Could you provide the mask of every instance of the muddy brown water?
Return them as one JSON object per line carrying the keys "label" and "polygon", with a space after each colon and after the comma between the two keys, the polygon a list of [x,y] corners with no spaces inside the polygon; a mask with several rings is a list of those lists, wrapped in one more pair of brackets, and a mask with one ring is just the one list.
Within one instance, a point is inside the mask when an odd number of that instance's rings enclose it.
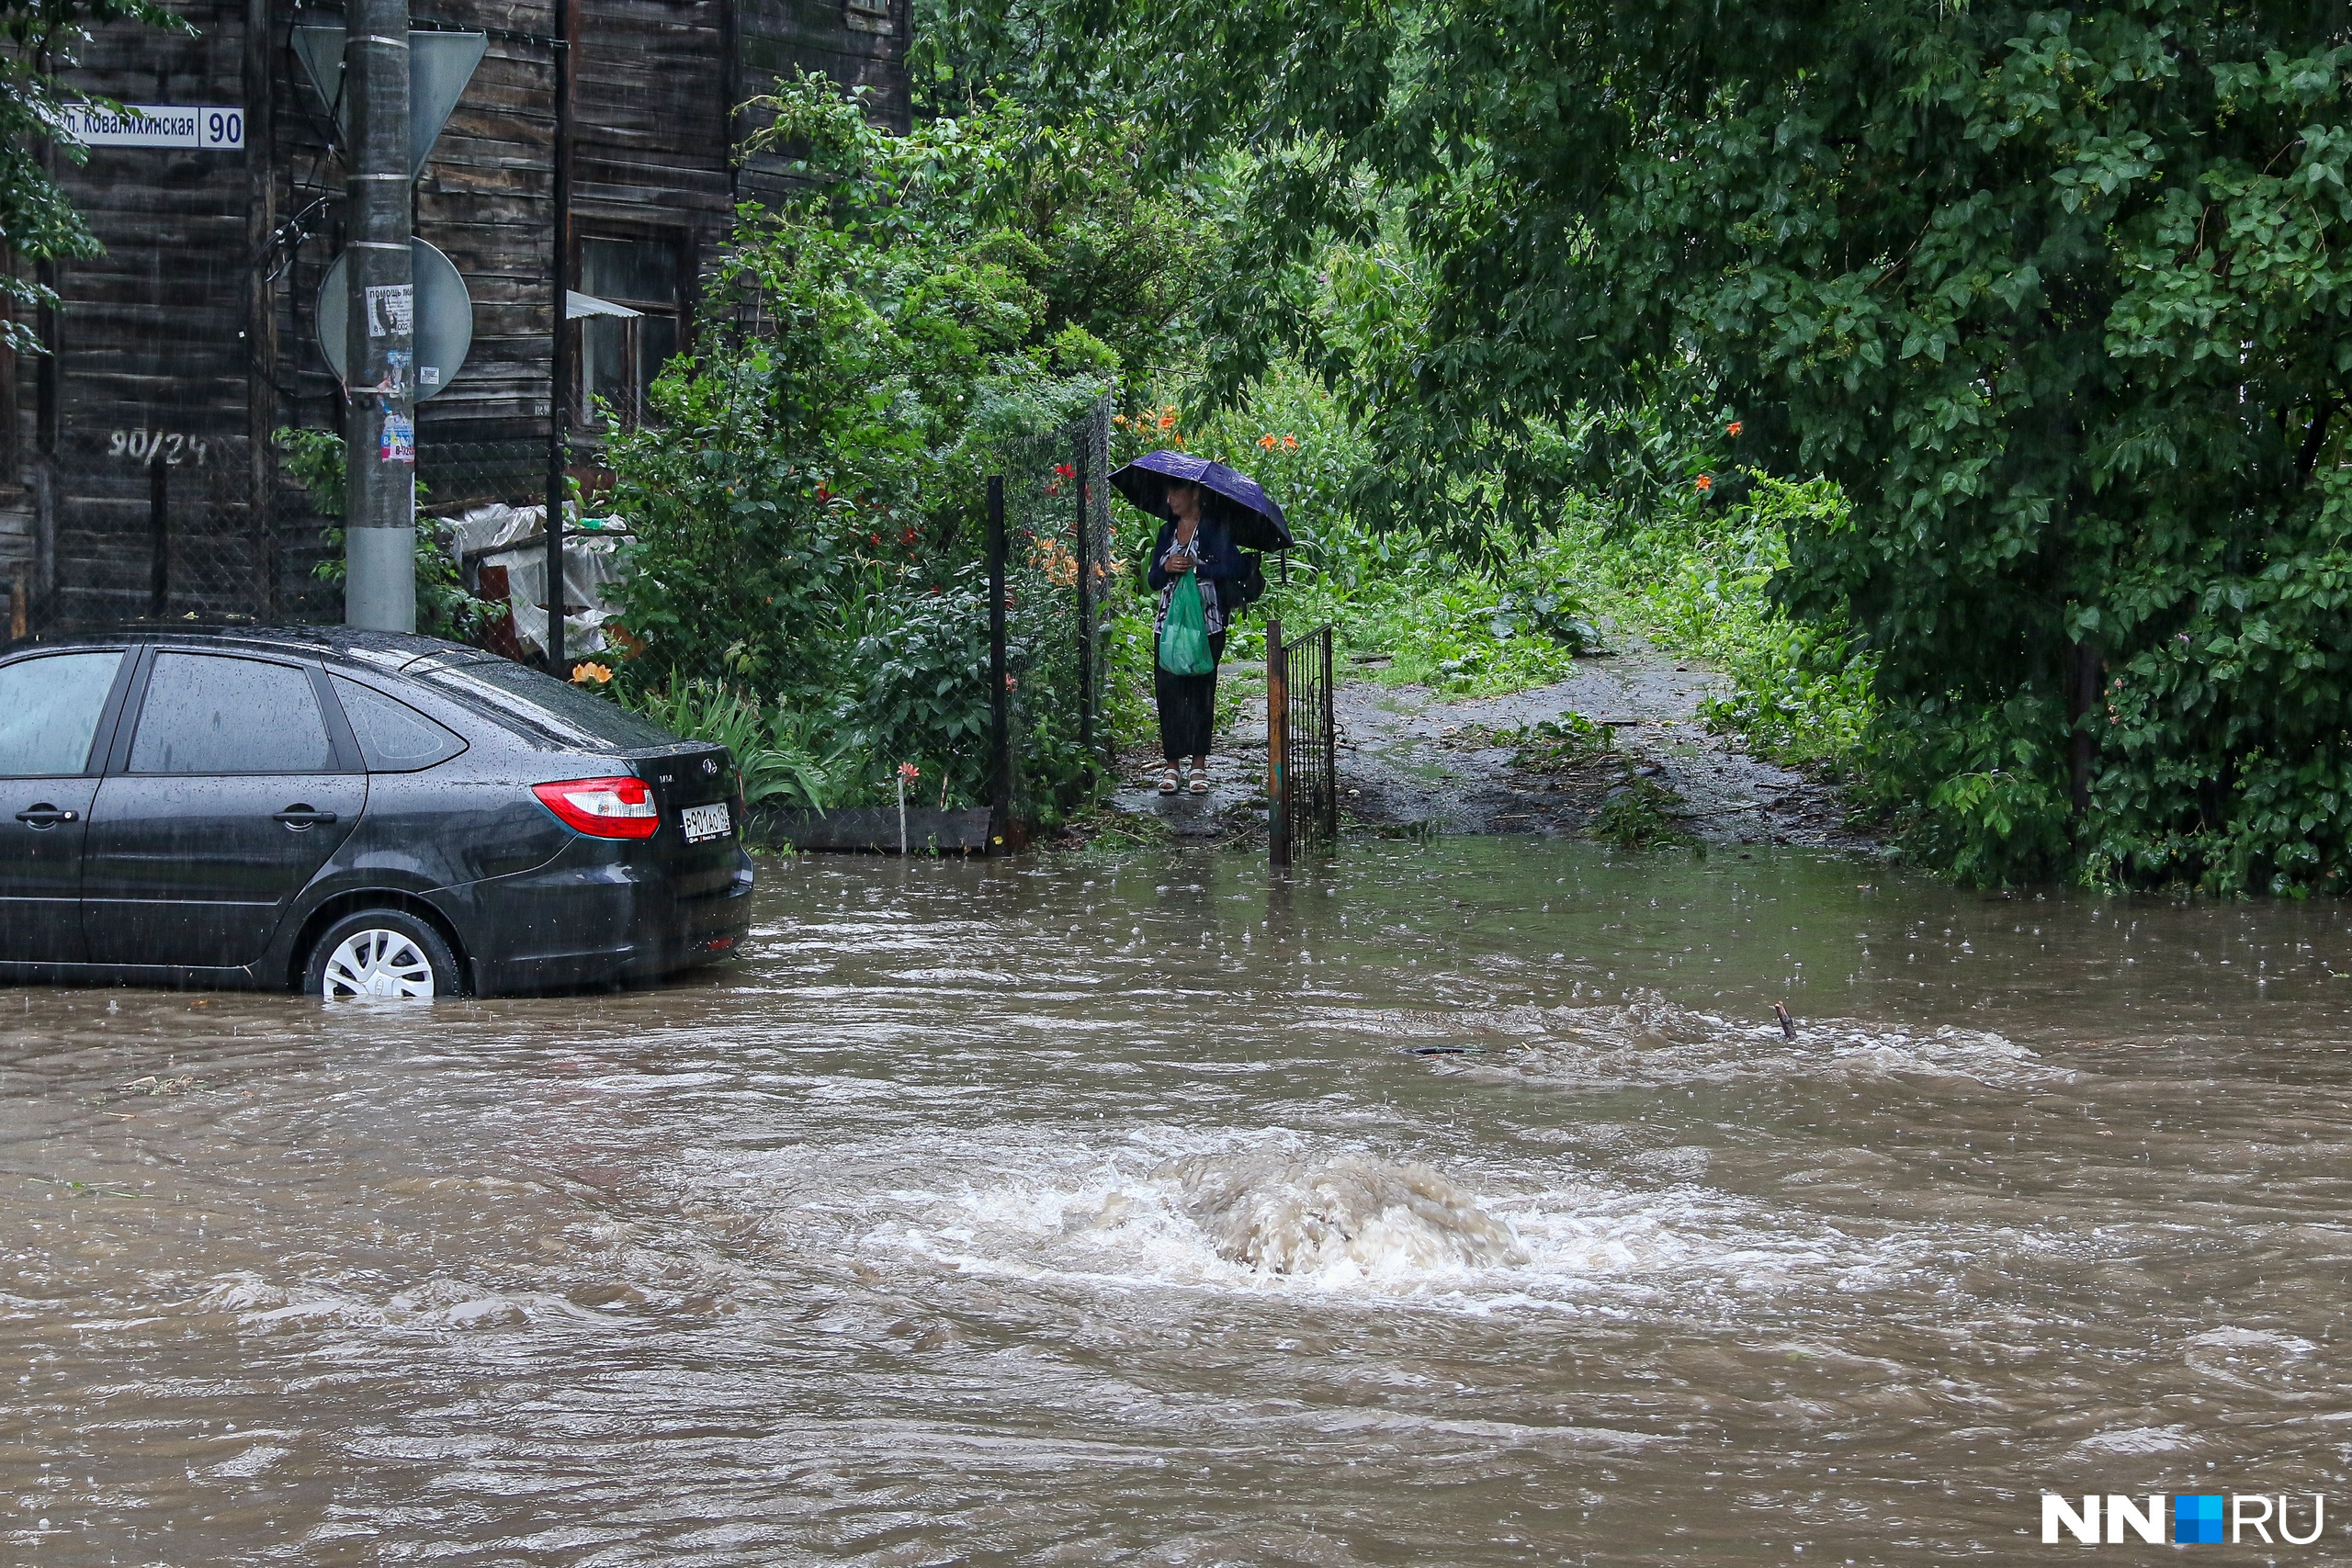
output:
{"label": "muddy brown water", "polygon": [[754,955],[683,986],[616,997],[326,1008],[285,998],[120,991],[0,991],[0,1558],[20,1563],[1360,1563],[1906,1562],[2039,1557],[2039,1493],[2232,1491],[2330,1495],[2323,1543],[2233,1557],[2343,1561],[2352,1407],[2345,1388],[2352,939],[2344,906],[1978,897],[1826,855],[1618,857],[1576,842],[1462,840],[1356,847],[1281,886],[1232,852],[960,865],[813,859],[765,867]]}

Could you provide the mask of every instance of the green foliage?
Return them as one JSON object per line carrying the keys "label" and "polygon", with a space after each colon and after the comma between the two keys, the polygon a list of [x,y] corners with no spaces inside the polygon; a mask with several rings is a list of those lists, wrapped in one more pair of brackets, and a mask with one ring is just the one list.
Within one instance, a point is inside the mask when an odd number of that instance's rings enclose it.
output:
{"label": "green foliage", "polygon": [[[17,257],[38,263],[98,255],[102,249],[42,161],[43,147],[53,146],[60,157],[77,164],[86,160],[86,149],[51,134],[68,108],[81,104],[119,113],[120,104],[77,91],[67,81],[95,29],[128,20],[189,37],[196,29],[151,0],[0,0],[0,243]],[[0,347],[28,355],[43,352],[39,336],[21,317],[57,303],[53,291],[37,280],[23,278],[12,265],[0,269]]]}
{"label": "green foliage", "polygon": [[[1865,754],[1883,796],[1905,803],[1919,852],[1978,881],[2078,872],[2127,883],[2186,880],[2219,890],[2342,886],[2352,854],[2351,621],[2342,612],[2352,500],[2345,477],[2352,364],[2352,43],[2341,5],[2121,0],[2052,9],[2012,0],[1917,6],[1574,0],[1400,7],[1158,0],[1119,10],[1127,85],[1169,128],[1168,167],[1246,140],[1252,152],[1234,203],[1254,218],[1256,268],[1229,277],[1210,384],[1235,389],[1284,346],[1360,402],[1383,452],[1412,451],[1418,516],[1546,455],[1547,438],[1591,409],[1604,421],[1582,452],[1667,457],[1719,417],[1740,423],[1723,468],[1830,479],[1846,506],[1793,521],[1775,593],[1807,625],[1869,649],[1878,712]],[[1354,276],[1315,273],[1330,235],[1365,257],[1403,256],[1382,306],[1398,330],[1369,345],[1307,305],[1364,296]],[[2069,670],[2100,665],[2108,703],[2070,713]],[[2087,746],[2088,811],[2055,820]]]}
{"label": "green foliage", "polygon": [[981,111],[1000,93],[1030,102],[1069,98],[1071,80],[1092,77],[1082,36],[1055,24],[1059,19],[1049,15],[1050,0],[911,0],[911,33],[906,63],[914,112],[922,118],[969,115]]}
{"label": "green foliage", "polygon": [[1515,747],[1514,767],[1547,773],[1572,772],[1613,760],[1617,756],[1613,728],[1570,711],[1557,719],[1546,719],[1520,729],[1492,731],[1492,744]]}
{"label": "green foliage", "polygon": [[279,453],[285,474],[310,495],[311,503],[322,516],[340,519],[345,513],[346,467],[343,438],[328,431],[280,426],[274,434],[274,442]]}
{"label": "green foliage", "polygon": [[[1193,252],[1183,226],[1132,183],[1125,130],[1093,122],[1050,128],[1012,105],[892,136],[820,78],[799,76],[756,106],[774,120],[762,147],[795,149],[805,187],[771,212],[747,209],[711,291],[705,340],[666,370],[650,395],[657,419],[614,439],[607,457],[619,479],[613,503],[636,527],[621,620],[641,649],[619,672],[624,685],[640,690],[715,678],[821,726],[834,752],[861,759],[842,801],[882,789],[895,766],[911,761],[943,805],[986,798],[989,701],[980,520],[985,475],[1042,473],[1039,439],[1083,413],[1126,376],[1159,364]],[[1023,776],[1059,781],[1030,813],[1046,818],[1090,776],[1086,760],[1043,700],[1022,725]],[[1015,545],[1009,636],[1023,655],[1045,649],[1057,561]]]}
{"label": "green foliage", "polygon": [[[1794,621],[1772,600],[1771,584],[1788,567],[1789,538],[1800,529],[1839,525],[1847,509],[1837,489],[1824,480],[1794,485],[1759,475],[1736,502],[1720,499],[1736,491],[1721,479],[1703,494],[1681,476],[1646,495],[1625,484],[1604,502],[1572,504],[1560,528],[1544,533],[1534,556],[1556,555],[1600,613],[1669,652],[1708,661],[1727,678],[1733,690],[1702,710],[1713,728],[1737,735],[1756,755],[1833,777],[1852,771],[1877,708],[1872,693],[1876,662],[1839,620]],[[1683,457],[1661,466],[1706,472],[1706,464]]]}
{"label": "green foliage", "polygon": [[1589,836],[1625,850],[1642,850],[1688,842],[1689,836],[1680,824],[1688,810],[1678,794],[1651,778],[1634,774],[1614,788],[1587,828]]}
{"label": "green foliage", "polygon": [[772,805],[825,811],[860,793],[854,760],[842,750],[820,750],[809,727],[781,708],[769,710],[746,693],[713,680],[683,680],[665,689],[618,693],[628,705],[679,735],[727,746],[738,768],[746,806]]}
{"label": "green foliage", "polygon": [[896,597],[854,646],[851,663],[864,682],[837,705],[834,716],[848,745],[884,760],[915,761],[944,799],[983,800],[989,782],[986,747],[989,728],[987,584],[983,565],[972,562],[935,591]]}
{"label": "green foliage", "polygon": [[[415,590],[418,631],[461,641],[479,632],[490,608],[473,598],[463,586],[459,563],[432,518],[418,519],[414,549]],[[288,475],[311,496],[312,503],[324,517],[342,518],[345,509],[346,467],[344,439],[329,432],[282,426],[273,435]],[[322,533],[333,549],[313,570],[319,580],[340,584],[345,581],[344,529],[333,525]],[[420,502],[428,492],[421,482],[415,490]]]}
{"label": "green foliage", "polygon": [[[2042,875],[2065,852],[2071,829],[2066,792],[2050,781],[2049,759],[2038,738],[2064,734],[2046,697],[2024,692],[2002,705],[1970,705],[1954,711],[1934,695],[1884,716],[1870,739],[1871,795],[1897,825],[1905,846],[1914,856],[1974,886],[1996,886]],[[1936,780],[1925,802],[1900,794],[1906,780]]]}
{"label": "green foliage", "polygon": [[[990,100],[961,118],[928,120],[900,137],[870,123],[856,95],[844,96],[820,76],[797,74],[750,106],[772,122],[752,142],[753,150],[792,149],[806,187],[776,217],[781,231],[825,230],[849,242],[852,254],[880,268],[860,281],[863,292],[883,304],[893,271],[910,305],[931,316],[940,349],[987,354],[1013,349],[1065,376],[1126,378],[1139,388],[1184,337],[1213,245],[1195,202],[1182,190],[1152,189],[1135,177],[1146,146],[1140,127],[1091,114],[1051,122],[1016,102]],[[935,296],[921,265],[950,268]],[[981,286],[990,302],[958,298]]]}

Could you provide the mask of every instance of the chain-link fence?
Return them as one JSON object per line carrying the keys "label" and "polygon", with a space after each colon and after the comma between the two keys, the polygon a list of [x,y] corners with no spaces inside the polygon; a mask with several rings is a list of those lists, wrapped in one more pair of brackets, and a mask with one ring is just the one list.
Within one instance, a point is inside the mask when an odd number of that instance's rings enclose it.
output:
{"label": "chain-link fence", "polygon": [[[1020,823],[1057,818],[1108,769],[1109,739],[1102,724],[1105,671],[1103,632],[1117,583],[1111,565],[1108,466],[1111,405],[1103,399],[1084,418],[1049,435],[1013,440],[1000,447],[1002,559],[991,562],[991,581],[1003,583],[1005,610],[1000,631],[992,617],[992,680],[1000,670],[1004,690],[992,772],[996,805]],[[991,551],[1001,534],[990,526]]]}
{"label": "chain-link fence", "polygon": [[27,579],[34,625],[50,633],[139,622],[316,622],[340,617],[340,589],[313,574],[319,562],[335,553],[322,532],[329,525],[300,488],[284,482],[274,461],[240,434],[203,438],[132,428],[65,440],[58,461],[35,479],[38,544]]}
{"label": "chain-link fence", "polygon": [[[836,685],[810,694],[728,658],[756,604],[734,604],[722,591],[697,599],[701,656],[673,660],[673,636],[650,655],[628,630],[629,549],[641,524],[604,502],[594,483],[566,518],[563,592],[548,592],[544,441],[418,442],[419,628],[536,664],[546,660],[549,599],[559,598],[566,617],[564,671],[593,660],[628,701],[667,704],[667,721],[691,728],[704,709],[755,716],[760,743],[822,766],[779,796],[817,813],[889,803],[901,762],[919,768],[923,803],[936,813],[991,805],[1009,836],[1061,820],[1110,773],[1113,739],[1105,721],[1106,627],[1135,584],[1113,561],[1109,485],[1111,409],[1107,398],[1057,431],[997,441],[989,452],[1001,515],[905,530],[904,539],[859,536],[841,560],[861,581],[863,626],[833,626]],[[67,613],[83,624],[152,618],[324,623],[341,619],[340,446],[331,434],[287,434],[258,466],[241,440],[232,451],[142,452],[103,498],[112,537],[143,540],[145,551],[112,554],[102,575],[83,572]],[[789,553],[807,542],[781,534],[745,536],[744,547]],[[741,551],[714,560],[707,576],[750,564]],[[992,576],[1001,586],[1001,625],[983,585]],[[253,505],[256,482],[268,486],[270,505]],[[148,525],[126,530],[126,511]]]}
{"label": "chain-link fence", "polygon": [[[92,454],[69,449],[35,502],[37,536],[28,539],[29,619],[51,632],[145,622],[324,624],[343,617],[338,483],[302,483],[301,465],[281,447],[258,455],[241,434],[205,439],[132,429],[108,433]],[[544,489],[545,444],[426,446],[420,451],[420,629],[472,638],[507,613],[503,588],[469,602],[479,581],[454,522],[489,503],[535,504]]]}

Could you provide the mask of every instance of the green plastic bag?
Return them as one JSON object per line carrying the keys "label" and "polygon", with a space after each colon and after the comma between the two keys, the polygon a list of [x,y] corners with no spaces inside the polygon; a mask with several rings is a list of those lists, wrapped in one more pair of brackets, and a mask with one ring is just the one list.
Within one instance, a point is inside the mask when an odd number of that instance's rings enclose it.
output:
{"label": "green plastic bag", "polygon": [[1209,642],[1199,589],[1193,571],[1189,570],[1173,586],[1159,642],[1158,661],[1160,668],[1177,676],[1202,676],[1213,673],[1216,666]]}

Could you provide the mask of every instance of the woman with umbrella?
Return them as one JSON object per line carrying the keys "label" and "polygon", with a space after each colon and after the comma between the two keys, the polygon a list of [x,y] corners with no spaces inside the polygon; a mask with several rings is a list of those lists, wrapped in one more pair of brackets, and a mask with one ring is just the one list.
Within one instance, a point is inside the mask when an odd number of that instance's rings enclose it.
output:
{"label": "woman with umbrella", "polygon": [[[1248,602],[1243,587],[1255,576],[1241,547],[1286,548],[1290,542],[1280,510],[1255,483],[1225,465],[1164,450],[1148,454],[1110,475],[1114,485],[1133,502],[1163,519],[1149,558],[1148,582],[1159,596],[1155,622],[1155,692],[1166,770],[1159,785],[1163,795],[1184,786],[1179,770],[1190,759],[1189,790],[1196,795],[1207,793],[1205,767],[1213,739],[1216,674],[1229,621]],[[1206,671],[1170,667],[1169,624],[1172,612],[1182,626],[1190,626],[1192,609],[1176,599],[1179,593],[1197,594],[1199,619],[1206,633]]]}

